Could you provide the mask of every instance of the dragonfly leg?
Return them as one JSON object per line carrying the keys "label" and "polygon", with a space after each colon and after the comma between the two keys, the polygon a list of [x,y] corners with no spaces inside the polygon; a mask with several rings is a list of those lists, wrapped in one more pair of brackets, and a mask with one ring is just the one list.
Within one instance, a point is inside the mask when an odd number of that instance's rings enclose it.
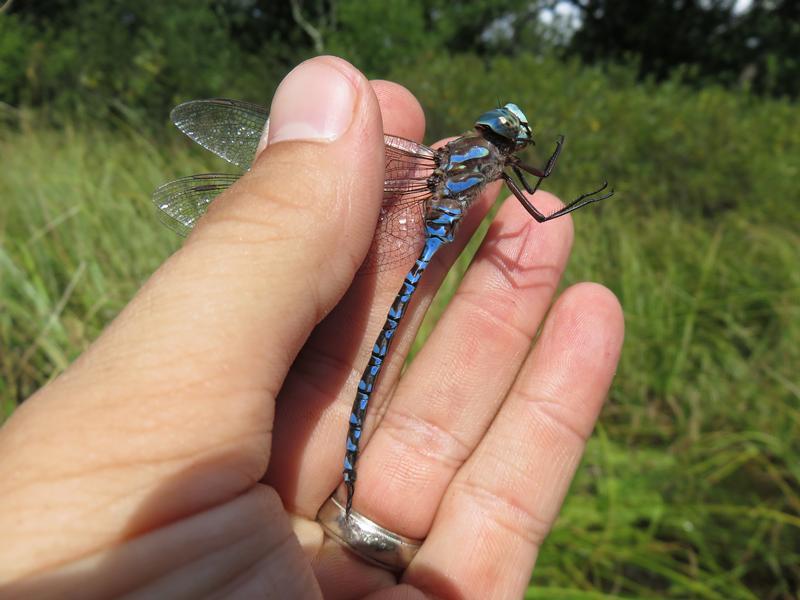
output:
{"label": "dragonfly leg", "polygon": [[[556,142],[556,147],[548,160],[543,170],[518,162],[511,167],[522,183],[526,191],[531,194],[535,193],[539,188],[543,179],[549,177],[555,166],[564,144],[564,135],[558,135]],[[524,171],[539,178],[534,186],[530,186],[522,171]]]}
{"label": "dragonfly leg", "polygon": [[604,181],[602,185],[597,189],[588,193],[584,193],[561,209],[547,216],[545,220],[551,220],[567,214],[592,203],[604,200],[614,195],[613,188],[604,194],[598,195],[608,188],[608,182]]}
{"label": "dragonfly leg", "polygon": [[538,182],[535,188],[531,186],[525,177],[524,174],[518,166],[514,165],[513,164],[512,169],[522,184],[524,188],[528,193],[533,194],[538,187]]}
{"label": "dragonfly leg", "polygon": [[503,174],[502,177],[511,191],[529,213],[536,221],[542,223],[563,216],[580,208],[588,204],[600,201],[611,197],[614,193],[613,189],[605,194],[599,196],[597,195],[608,187],[608,182],[604,182],[600,188],[589,193],[583,194],[559,210],[549,215],[545,215],[538,210],[530,201],[512,178],[508,174]]}
{"label": "dragonfly leg", "polygon": [[541,223],[548,218],[538,210],[530,201],[512,178],[508,174],[504,173],[501,176],[515,197],[519,200],[522,205],[531,215],[536,221]]}

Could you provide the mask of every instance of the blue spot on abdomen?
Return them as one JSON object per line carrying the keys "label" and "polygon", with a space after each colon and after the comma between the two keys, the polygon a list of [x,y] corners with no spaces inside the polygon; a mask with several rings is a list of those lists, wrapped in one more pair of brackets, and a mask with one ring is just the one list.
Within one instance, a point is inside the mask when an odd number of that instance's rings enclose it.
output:
{"label": "blue spot on abdomen", "polygon": [[451,154],[448,162],[457,164],[466,162],[468,161],[487,157],[489,154],[488,148],[481,146],[474,146],[462,154]]}
{"label": "blue spot on abdomen", "polygon": [[461,179],[448,179],[445,183],[446,190],[451,194],[459,194],[482,184],[484,180],[484,178],[480,176],[474,175]]}

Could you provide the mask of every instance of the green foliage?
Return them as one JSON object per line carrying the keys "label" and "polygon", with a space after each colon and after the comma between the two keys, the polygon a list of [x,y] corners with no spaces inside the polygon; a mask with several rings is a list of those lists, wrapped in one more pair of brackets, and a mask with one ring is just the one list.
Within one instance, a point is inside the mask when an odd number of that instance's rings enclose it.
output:
{"label": "green foliage", "polygon": [[406,65],[434,48],[434,37],[426,31],[425,17],[423,2],[419,0],[401,3],[377,1],[350,0],[339,3],[337,12],[338,26],[328,39],[325,51],[348,58],[369,76],[385,75],[387,66],[396,63]]}
{"label": "green foliage", "polygon": [[386,2],[382,0],[343,0],[334,4],[336,9],[318,19],[325,39],[325,51],[347,58],[370,77],[384,77],[392,70],[428,61],[435,56],[450,56],[463,53],[491,56],[514,54],[522,50],[532,51],[550,47],[538,18],[538,3],[515,0],[484,0],[461,3],[446,2],[442,0],[411,0],[404,2]]}
{"label": "green foliage", "polygon": [[21,22],[12,15],[0,19],[0,66],[0,101],[12,105],[17,105],[21,100],[20,96],[26,77],[25,68],[27,61],[25,57],[29,51],[29,43],[33,32],[32,28]]}
{"label": "green foliage", "polygon": [[61,14],[59,20],[34,22],[29,16],[0,16],[0,32],[8,33],[8,41],[0,42],[0,57],[7,57],[14,68],[0,70],[0,90],[9,103],[46,106],[58,114],[106,120],[110,114],[121,114],[128,118],[163,117],[176,102],[190,98],[224,94],[257,99],[268,98],[284,70],[282,48],[276,44],[260,54],[246,53],[230,42],[231,26],[224,12],[216,9],[212,1],[180,0],[166,4],[153,3],[137,4],[114,0],[110,2],[81,2]]}
{"label": "green foliage", "polygon": [[[426,56],[393,72],[423,101],[429,121],[429,140],[466,129],[478,112],[501,101],[517,101],[532,120],[537,141],[531,160],[544,161],[558,132],[567,134],[567,146],[553,178],[544,186],[568,199],[608,177],[618,191],[614,199],[576,214],[576,246],[566,277],[568,283],[589,279],[605,283],[619,296],[625,311],[627,334],[621,365],[608,403],[560,519],[542,551],[528,598],[652,598],[787,599],[800,587],[800,388],[796,373],[800,358],[800,205],[800,129],[796,104],[733,94],[715,86],[696,92],[675,82],[637,83],[635,69],[619,67],[607,71],[525,54],[513,60]],[[59,131],[23,122],[18,131],[0,133],[0,191],[0,406],[5,413],[64,368],[91,342],[178,242],[153,216],[148,195],[158,183],[183,174],[222,167],[176,135],[172,144],[161,148],[148,135],[118,126],[113,133],[101,125],[76,124]],[[446,305],[479,242],[480,234],[450,273],[420,335],[421,344]]]}
{"label": "green foliage", "polygon": [[[451,53],[476,53],[486,56],[504,55],[515,50],[515,46],[530,32],[527,28],[538,20],[540,1],[500,0],[475,0],[468,2],[453,2],[446,0],[427,0],[427,12],[430,16],[432,28],[442,40],[441,44]],[[534,48],[526,47],[529,51]]]}

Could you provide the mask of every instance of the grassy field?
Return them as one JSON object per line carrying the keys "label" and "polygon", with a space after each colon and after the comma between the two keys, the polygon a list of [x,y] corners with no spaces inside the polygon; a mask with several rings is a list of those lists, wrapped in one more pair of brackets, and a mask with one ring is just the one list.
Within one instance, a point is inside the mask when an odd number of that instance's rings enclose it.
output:
{"label": "grassy field", "polygon": [[[606,175],[619,191],[616,199],[576,217],[576,245],[565,283],[590,279],[607,285],[619,296],[626,312],[626,342],[616,382],[562,515],[541,554],[528,597],[554,599],[641,598],[796,599],[800,585],[800,276],[800,113],[795,103],[758,99],[717,89],[691,90],[671,81],[660,85],[634,83],[628,70],[606,72],[524,57],[516,62],[430,61],[424,67],[394,74],[418,95],[428,111],[432,136],[463,130],[478,111],[497,102],[497,90],[531,114],[542,154],[558,132],[568,133],[568,146],[549,189],[569,198]],[[0,417],[59,372],[89,344],[180,241],[156,221],[148,195],[157,184],[177,175],[224,168],[172,135],[169,144],[125,126],[73,126],[58,131],[34,126],[24,117],[0,134]],[[420,335],[420,344],[446,303],[470,257],[464,255],[449,276]],[[486,77],[465,77],[479,69]],[[470,104],[453,96],[458,89]]]}

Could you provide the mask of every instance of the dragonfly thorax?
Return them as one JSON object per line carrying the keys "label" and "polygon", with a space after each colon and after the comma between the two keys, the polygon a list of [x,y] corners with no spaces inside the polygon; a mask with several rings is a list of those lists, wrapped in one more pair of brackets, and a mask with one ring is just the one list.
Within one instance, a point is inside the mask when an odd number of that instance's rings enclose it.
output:
{"label": "dragonfly thorax", "polygon": [[431,205],[458,207],[465,211],[486,185],[500,177],[505,166],[506,154],[493,143],[479,132],[471,132],[453,140],[437,151],[438,168],[434,172],[429,183],[433,195],[431,201]]}

